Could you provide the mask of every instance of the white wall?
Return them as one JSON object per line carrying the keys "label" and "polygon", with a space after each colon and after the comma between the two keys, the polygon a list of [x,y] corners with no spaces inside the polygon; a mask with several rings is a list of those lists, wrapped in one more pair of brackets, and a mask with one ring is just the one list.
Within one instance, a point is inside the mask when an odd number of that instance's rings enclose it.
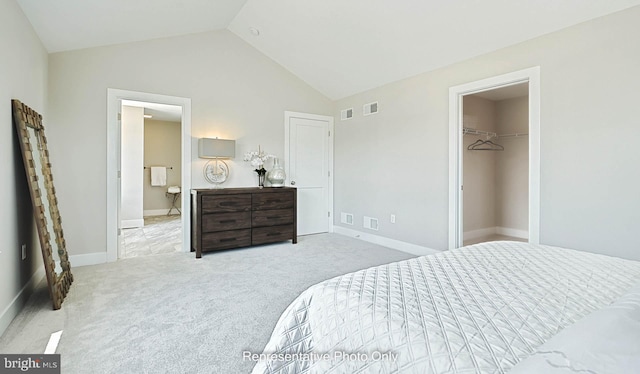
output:
{"label": "white wall", "polygon": [[256,175],[248,164],[242,161],[243,152],[256,148],[260,144],[264,150],[282,157],[284,144],[284,110],[331,115],[332,105],[328,99],[270,59],[228,31],[217,31],[149,41],[51,54],[49,61],[49,73],[50,121],[55,125],[50,137],[53,159],[61,161],[66,167],[56,176],[58,196],[64,211],[65,235],[69,252],[73,255],[106,252],[106,114],[107,88],[112,88],[192,98],[192,188],[212,186],[205,181],[202,170],[206,160],[197,158],[197,139],[201,137],[217,137],[236,140],[236,159],[228,161],[231,170],[230,178],[224,186],[257,186]]}
{"label": "white wall", "polygon": [[[637,89],[640,85],[640,44],[635,36],[640,33],[640,6],[597,19],[450,66],[355,95],[338,101],[333,114],[339,119],[339,110],[350,107],[356,108],[353,120],[336,122],[336,142],[335,205],[336,217],[342,211],[381,218],[379,235],[437,249],[446,249],[448,244],[448,94],[449,87],[535,66],[541,66],[541,214],[540,239],[543,243],[638,259],[636,223],[640,221],[640,200],[637,193],[640,176],[637,171],[640,160],[637,106]],[[379,100],[380,114],[363,117],[360,110],[363,104]],[[394,226],[387,220],[390,213],[398,215]]]}
{"label": "white wall", "polygon": [[[497,152],[468,150],[467,147],[478,140],[487,140],[486,137],[470,135],[463,136],[463,181],[464,185],[463,198],[464,213],[463,218],[463,229],[464,233],[496,227],[496,208],[497,204],[496,189],[496,162]],[[463,97],[463,110],[464,126],[483,131],[496,132],[496,107],[494,101],[471,95]]]}
{"label": "white wall", "polygon": [[[528,137],[501,138],[496,141],[504,147],[504,151],[497,152],[496,159],[496,226],[498,227],[516,230],[520,232],[528,232],[528,171],[529,156]],[[495,101],[496,121],[496,132],[500,134],[528,133],[528,96]]]}
{"label": "white wall", "polygon": [[143,211],[143,205],[144,145],[144,108],[127,106],[123,105],[121,115],[121,218],[121,228],[131,228],[144,226]]}
{"label": "white wall", "polygon": [[[47,53],[15,0],[0,1],[0,49],[3,53],[0,62],[0,155],[3,165],[0,169],[0,200],[2,204],[2,224],[0,224],[0,335],[26,302],[34,284],[42,278],[42,257],[36,232],[28,186],[11,111],[10,99],[18,99],[43,115],[46,136],[53,130],[46,111],[47,74]],[[52,173],[56,179],[61,165],[52,155]],[[27,244],[28,252],[26,260],[21,260],[20,248],[21,244]],[[62,203],[59,207],[64,227],[67,209]]]}

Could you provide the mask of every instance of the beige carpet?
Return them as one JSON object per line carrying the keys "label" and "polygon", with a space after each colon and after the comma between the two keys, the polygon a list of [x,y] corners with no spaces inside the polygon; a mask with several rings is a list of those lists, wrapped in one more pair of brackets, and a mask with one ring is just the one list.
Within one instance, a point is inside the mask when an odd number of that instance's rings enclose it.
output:
{"label": "beige carpet", "polygon": [[133,258],[107,264],[72,269],[76,280],[60,311],[53,311],[44,282],[0,339],[0,353],[42,353],[52,332],[64,330],[57,352],[62,356],[62,373],[248,373],[255,363],[242,360],[242,351],[261,352],[280,314],[297,295],[311,285],[334,276],[372,266],[415,257],[408,254],[336,234],[324,234],[300,237],[297,245],[286,243],[207,254],[197,261],[192,253],[172,253]]}

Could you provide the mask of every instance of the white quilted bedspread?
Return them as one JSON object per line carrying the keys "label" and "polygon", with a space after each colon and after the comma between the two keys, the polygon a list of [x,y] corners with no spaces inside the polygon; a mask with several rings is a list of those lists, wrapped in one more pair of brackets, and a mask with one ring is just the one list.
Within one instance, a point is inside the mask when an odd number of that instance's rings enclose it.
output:
{"label": "white quilted bedspread", "polygon": [[531,354],[538,347],[565,327],[588,314],[611,303],[640,280],[640,262],[546,246],[537,246],[516,242],[494,242],[476,245],[367,269],[337,277],[312,286],[301,294],[285,311],[278,322],[260,360],[254,368],[255,373],[503,373]]}

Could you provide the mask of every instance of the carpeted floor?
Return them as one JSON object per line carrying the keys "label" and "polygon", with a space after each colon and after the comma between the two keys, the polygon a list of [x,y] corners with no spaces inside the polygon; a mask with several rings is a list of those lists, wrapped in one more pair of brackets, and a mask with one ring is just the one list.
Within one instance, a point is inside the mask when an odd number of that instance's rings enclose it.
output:
{"label": "carpeted floor", "polygon": [[112,263],[71,269],[76,279],[60,311],[53,311],[44,281],[0,339],[0,353],[42,353],[52,332],[64,330],[57,352],[62,356],[62,373],[249,373],[255,363],[242,360],[242,351],[261,352],[282,312],[299,293],[313,284],[338,275],[376,265],[407,259],[412,255],[336,234],[323,234],[299,238],[298,244],[285,243],[206,254],[199,261],[190,253],[171,253],[127,259]]}

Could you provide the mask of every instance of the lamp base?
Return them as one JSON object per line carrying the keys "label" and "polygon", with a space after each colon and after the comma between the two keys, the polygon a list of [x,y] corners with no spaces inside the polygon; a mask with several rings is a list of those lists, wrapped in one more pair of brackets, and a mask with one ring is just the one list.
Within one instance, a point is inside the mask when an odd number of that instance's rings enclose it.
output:
{"label": "lamp base", "polygon": [[210,183],[214,184],[214,188],[222,188],[221,185],[223,183],[228,179],[229,173],[229,168],[227,164],[221,160],[215,159],[207,162],[204,167],[204,176],[206,180]]}

